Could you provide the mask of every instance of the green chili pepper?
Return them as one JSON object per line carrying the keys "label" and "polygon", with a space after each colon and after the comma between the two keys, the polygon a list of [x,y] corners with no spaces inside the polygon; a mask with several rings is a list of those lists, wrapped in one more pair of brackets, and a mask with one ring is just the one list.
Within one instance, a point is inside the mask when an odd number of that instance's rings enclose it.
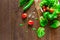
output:
{"label": "green chili pepper", "polygon": [[34,0],[30,0],[27,5],[23,7],[24,12],[26,10],[33,4]]}
{"label": "green chili pepper", "polygon": [[43,27],[47,25],[48,21],[47,19],[43,18],[43,16],[41,16],[40,19],[40,25]]}
{"label": "green chili pepper", "polygon": [[56,20],[54,20],[51,24],[51,28],[58,28],[60,25],[60,21]]}
{"label": "green chili pepper", "polygon": [[43,27],[39,27],[37,30],[37,36],[40,38],[44,36],[45,34],[45,29]]}
{"label": "green chili pepper", "polygon": [[26,4],[29,0],[19,0],[19,6],[22,6]]}

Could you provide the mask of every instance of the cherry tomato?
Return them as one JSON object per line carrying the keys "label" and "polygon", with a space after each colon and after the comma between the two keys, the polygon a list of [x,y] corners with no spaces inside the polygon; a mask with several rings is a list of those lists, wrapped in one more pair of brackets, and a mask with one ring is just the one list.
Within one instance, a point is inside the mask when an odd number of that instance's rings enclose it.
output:
{"label": "cherry tomato", "polygon": [[28,25],[32,26],[34,23],[34,21],[30,20],[28,21]]}
{"label": "cherry tomato", "polygon": [[27,17],[27,13],[23,13],[22,15],[22,19],[26,19]]}
{"label": "cherry tomato", "polygon": [[52,9],[48,10],[52,13],[54,12],[54,9],[50,8]]}
{"label": "cherry tomato", "polygon": [[46,9],[45,7],[43,10],[44,12],[48,10]]}
{"label": "cherry tomato", "polygon": [[42,7],[42,8],[44,12],[47,11],[47,7],[45,6]]}

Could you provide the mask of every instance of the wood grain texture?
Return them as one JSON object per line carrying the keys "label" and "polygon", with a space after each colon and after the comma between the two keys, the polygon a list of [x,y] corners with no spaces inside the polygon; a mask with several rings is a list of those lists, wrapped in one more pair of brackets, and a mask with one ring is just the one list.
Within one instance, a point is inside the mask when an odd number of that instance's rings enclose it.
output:
{"label": "wood grain texture", "polygon": [[16,6],[16,1],[14,0],[0,0],[0,40],[14,40],[14,31],[15,23],[16,15],[15,17],[16,13],[15,14]]}
{"label": "wood grain texture", "polygon": [[[46,30],[45,31],[46,33],[44,37],[40,39],[38,38],[34,30],[33,32],[31,28],[33,28],[31,27],[28,28],[27,20],[28,21],[30,19],[34,21],[34,25],[32,26],[36,28],[40,27],[39,26],[39,21],[36,20],[31,18],[26,18],[28,19],[24,22],[21,18],[21,15],[23,11],[22,12],[22,8],[19,8],[19,11],[18,9],[16,0],[0,0],[0,40],[60,40],[60,27],[56,29],[52,29],[49,27],[49,23],[45,28]],[[35,17],[38,17],[37,14],[35,7],[35,4],[33,4],[26,12],[28,15],[33,12],[36,12]],[[25,25],[22,27],[20,27],[19,24],[22,23]],[[60,16],[58,19],[60,20]],[[26,32],[27,31],[29,32]]]}

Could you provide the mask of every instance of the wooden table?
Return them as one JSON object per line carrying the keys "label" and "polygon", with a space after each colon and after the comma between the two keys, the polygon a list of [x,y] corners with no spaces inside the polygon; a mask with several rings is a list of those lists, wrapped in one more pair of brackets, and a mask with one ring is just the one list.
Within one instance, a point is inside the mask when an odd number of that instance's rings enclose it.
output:
{"label": "wooden table", "polygon": [[[51,29],[48,24],[48,25],[45,27],[46,30],[45,31],[46,33],[44,37],[40,39],[37,36],[35,32],[35,31],[32,31],[32,29],[31,29],[32,27],[28,28],[27,22],[29,19],[25,21],[25,23],[23,22],[23,20],[21,19],[21,14],[23,12],[21,8],[19,8],[19,11],[17,6],[17,3],[16,0],[0,0],[0,40],[60,40],[60,27],[56,29]],[[35,9],[35,5],[33,4],[30,9],[27,11],[27,14],[29,15],[31,12],[36,12],[35,17],[39,17],[37,16],[37,13]],[[30,18],[31,19],[34,20],[34,24],[33,27],[38,28],[39,27],[39,22],[37,20]],[[22,27],[19,26],[20,23],[24,23],[24,26]],[[59,17],[58,19],[60,19]],[[29,31],[27,32],[27,31]],[[18,10],[18,11],[17,11]]]}

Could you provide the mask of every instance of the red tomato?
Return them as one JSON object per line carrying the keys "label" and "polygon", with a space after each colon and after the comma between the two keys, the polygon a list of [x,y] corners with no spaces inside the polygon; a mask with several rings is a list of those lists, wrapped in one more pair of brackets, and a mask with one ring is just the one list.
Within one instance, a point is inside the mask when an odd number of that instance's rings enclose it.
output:
{"label": "red tomato", "polygon": [[43,10],[44,12],[48,10],[46,9],[45,7]]}
{"label": "red tomato", "polygon": [[50,8],[52,9],[48,10],[52,13],[54,12],[54,9]]}
{"label": "red tomato", "polygon": [[26,19],[27,17],[27,13],[23,13],[22,15],[22,19]]}
{"label": "red tomato", "polygon": [[44,12],[47,11],[47,7],[45,6],[42,7],[42,8]]}
{"label": "red tomato", "polygon": [[28,23],[28,25],[32,26],[34,23],[32,20],[29,20]]}

